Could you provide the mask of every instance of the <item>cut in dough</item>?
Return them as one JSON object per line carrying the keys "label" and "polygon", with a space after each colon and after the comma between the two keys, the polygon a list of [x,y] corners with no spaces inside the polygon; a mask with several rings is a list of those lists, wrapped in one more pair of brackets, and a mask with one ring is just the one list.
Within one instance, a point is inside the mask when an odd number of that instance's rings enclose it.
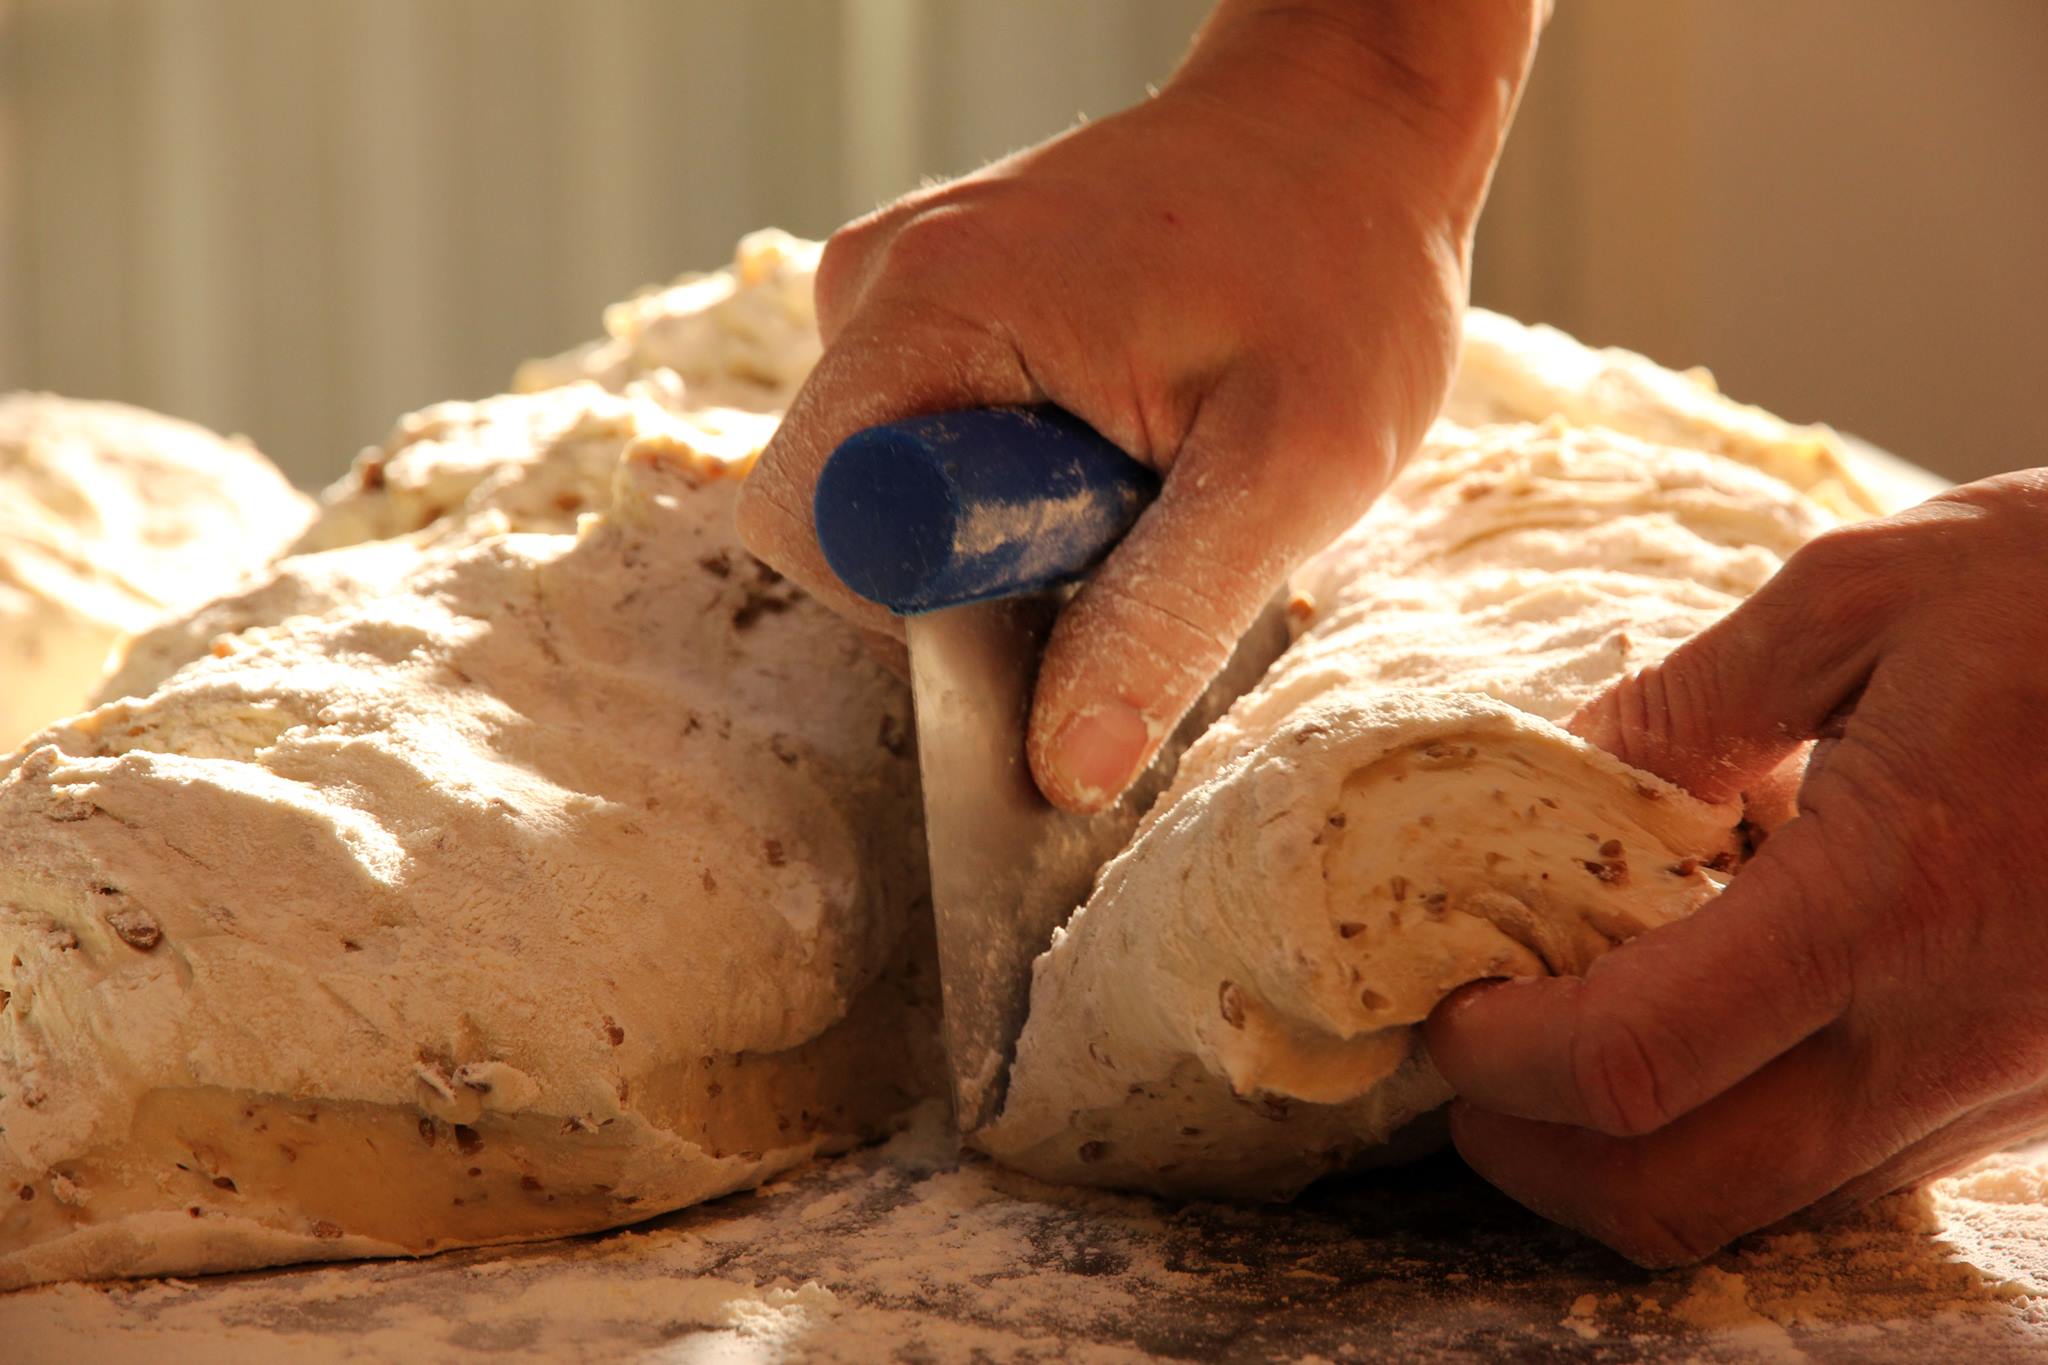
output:
{"label": "cut in dough", "polygon": [[0,1219],[0,1288],[52,1278],[214,1270],[302,1259],[407,1253],[607,1227],[750,1185],[815,1153],[855,1143],[934,1087],[934,1029],[918,972],[927,920],[907,695],[846,628],[736,549],[729,527],[737,470],[666,435],[628,445],[610,510],[573,534],[505,534],[422,555],[401,588],[234,637],[139,700],[113,703],[39,737],[0,779]]}
{"label": "cut in dough", "polygon": [[1484,976],[1579,972],[1614,943],[1686,914],[1716,892],[1736,853],[1737,807],[1708,805],[1577,740],[1554,723],[1629,667],[1653,660],[1732,606],[1830,518],[1782,484],[1722,459],[1559,426],[1440,429],[1388,497],[1303,576],[1326,608],[1273,671],[1189,751],[1174,784],[1035,967],[1031,1006],[1001,1116],[980,1143],[999,1159],[1045,1178],[1198,1195],[1285,1197],[1322,1174],[1411,1152],[1401,1130],[1450,1098],[1419,1046],[1416,1026],[1451,989]]}
{"label": "cut in dough", "polygon": [[43,725],[80,710],[106,671],[110,650],[169,611],[205,600],[271,559],[304,528],[313,506],[245,441],[224,439],[193,424],[118,404],[17,392],[0,397],[0,754]]}

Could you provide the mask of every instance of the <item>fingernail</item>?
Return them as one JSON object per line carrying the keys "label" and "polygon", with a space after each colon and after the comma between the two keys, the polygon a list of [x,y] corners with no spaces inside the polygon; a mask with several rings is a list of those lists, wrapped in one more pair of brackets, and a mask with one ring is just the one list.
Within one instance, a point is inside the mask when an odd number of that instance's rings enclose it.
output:
{"label": "fingernail", "polygon": [[1076,801],[1091,806],[1106,805],[1118,796],[1136,773],[1149,741],[1149,728],[1141,713],[1126,704],[1114,702],[1087,709],[1069,718],[1056,734],[1049,755],[1054,782]]}

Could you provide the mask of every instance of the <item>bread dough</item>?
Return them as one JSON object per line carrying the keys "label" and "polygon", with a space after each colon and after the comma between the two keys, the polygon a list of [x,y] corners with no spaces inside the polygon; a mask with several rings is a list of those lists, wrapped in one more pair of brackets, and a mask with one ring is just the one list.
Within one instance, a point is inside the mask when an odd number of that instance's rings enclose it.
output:
{"label": "bread dough", "polygon": [[[1444,415],[1461,426],[1544,421],[1557,416],[1576,426],[1606,428],[1662,445],[1719,454],[1767,472],[1848,520],[1892,511],[1850,466],[1842,439],[1827,426],[1799,426],[1722,394],[1705,368],[1675,371],[1624,348],[1592,348],[1560,330],[1473,307],[1465,315],[1458,365]],[[588,379],[618,392],[635,383],[657,382],[672,402],[698,408],[723,405],[774,413],[786,408],[821,353],[811,287],[824,246],[768,228],[741,239],[731,267],[648,288],[605,312],[605,337],[550,358],[527,361],[517,372],[513,387],[523,393]]]}
{"label": "bread dough", "polygon": [[787,406],[821,354],[812,287],[823,245],[766,228],[742,238],[729,269],[686,275],[666,287],[651,287],[605,310],[605,337],[555,357],[526,362],[515,375],[514,388],[525,393],[588,378],[616,391],[652,374],[671,376],[683,402],[694,408],[719,407],[778,413]]}
{"label": "bread dough", "polygon": [[613,507],[574,533],[502,534],[422,552],[400,588],[223,640],[141,700],[116,702],[39,736],[0,780],[0,1190],[0,1288],[50,1278],[212,1270],[301,1259],[408,1253],[611,1226],[755,1183],[816,1153],[854,1143],[935,1086],[934,1027],[915,971],[927,922],[907,696],[841,624],[738,551],[729,528],[736,469],[669,435],[634,438],[617,469]]}
{"label": "bread dough", "polygon": [[1465,425],[1544,420],[1557,416],[1577,426],[1609,428],[1663,445],[1720,454],[1773,475],[1847,520],[1893,511],[1850,467],[1842,439],[1829,427],[1793,425],[1763,409],[1727,398],[1704,367],[1675,372],[1625,348],[1590,348],[1562,331],[1474,308],[1466,314],[1458,366],[1444,414]]}
{"label": "bread dough", "polygon": [[222,438],[189,423],[113,403],[70,400],[45,394],[0,395],[0,752],[50,721],[80,710],[106,670],[110,649],[166,612],[208,598],[276,555],[307,523],[312,506],[247,442]]}
{"label": "bread dough", "polygon": [[438,404],[401,418],[385,441],[360,453],[348,474],[324,491],[318,516],[287,558],[258,580],[163,622],[128,644],[121,665],[99,689],[98,701],[145,695],[182,665],[233,645],[231,636],[299,616],[316,616],[372,595],[397,591],[429,558],[511,532],[573,532],[584,518],[608,505],[622,453],[639,438],[666,438],[743,474],[775,428],[773,417],[724,409],[697,410],[675,401],[658,379],[614,395],[587,381],[531,394]]}
{"label": "bread dough", "polygon": [[583,379],[537,392],[437,404],[400,419],[384,442],[359,453],[348,474],[324,491],[319,516],[294,548],[300,552],[326,550],[433,528],[440,543],[452,532],[472,539],[508,531],[570,531],[582,516],[605,507],[623,446],[640,435],[680,431],[694,448],[730,464],[744,464],[756,455],[777,426],[775,416],[690,403],[667,370],[627,383],[617,395]]}
{"label": "bread dough", "polygon": [[[908,697],[843,626],[740,552],[729,526],[734,486],[818,353],[809,292],[817,245],[756,233],[732,265],[612,309],[605,340],[520,370],[518,393],[414,413],[327,493],[319,521],[271,575],[138,639],[99,707],[0,765],[0,1284],[424,1251],[612,1226],[740,1187],[867,1134],[940,1085]],[[1553,723],[1626,666],[1654,657],[1728,608],[1829,519],[1779,482],[1718,457],[1655,449],[1610,431],[1446,425],[1376,511],[1301,576],[1304,634],[1265,682],[1194,746],[1172,788],[1038,967],[1032,1018],[992,1151],[1056,1178],[1233,1193],[1284,1193],[1332,1166],[1386,1158],[1388,1139],[1445,1093],[1413,1045],[1413,1024],[1445,990],[1480,973],[1564,970],[1711,895],[1737,812],[1701,804],[1578,743]],[[1656,384],[1597,413],[1608,427],[1692,420],[1706,442],[1726,414]],[[1808,488],[1827,486],[1825,453],[1797,436],[1722,446]],[[1511,353],[1497,402],[1544,406]]]}
{"label": "bread dough", "polygon": [[1409,1152],[1401,1131],[1451,1095],[1418,1046],[1417,1023],[1455,986],[1486,976],[1579,972],[1614,943],[1686,914],[1716,892],[1737,851],[1738,807],[1708,805],[1581,742],[1554,724],[1628,667],[1653,660],[1734,604],[1831,518],[1782,484],[1722,459],[1554,425],[1439,430],[1389,496],[1303,577],[1325,608],[1268,677],[1190,750],[1172,787],[1035,967],[1031,1006],[1001,1115],[979,1142],[999,1159],[1045,1178],[1198,1195],[1286,1197],[1321,1174]]}

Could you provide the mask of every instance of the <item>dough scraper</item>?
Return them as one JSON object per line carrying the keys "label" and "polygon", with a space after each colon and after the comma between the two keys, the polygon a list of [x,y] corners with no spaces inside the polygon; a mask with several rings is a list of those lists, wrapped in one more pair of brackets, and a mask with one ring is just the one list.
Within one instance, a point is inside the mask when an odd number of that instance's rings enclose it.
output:
{"label": "dough scraper", "polygon": [[1124,847],[1189,742],[1259,679],[1285,646],[1288,632],[1278,602],[1269,604],[1219,676],[1128,794],[1114,808],[1087,818],[1059,811],[1041,796],[1028,769],[1025,741],[1037,666],[1046,636],[1074,581],[1103,558],[1157,494],[1158,478],[1079,419],[1055,407],[957,411],[872,427],[850,436],[830,456],[815,487],[815,524],[826,562],[852,591],[905,617],[941,974],[945,1042],[958,1129],[969,1137],[997,1115],[1029,1004],[1032,964],[1073,910],[1087,899],[1100,866]]}

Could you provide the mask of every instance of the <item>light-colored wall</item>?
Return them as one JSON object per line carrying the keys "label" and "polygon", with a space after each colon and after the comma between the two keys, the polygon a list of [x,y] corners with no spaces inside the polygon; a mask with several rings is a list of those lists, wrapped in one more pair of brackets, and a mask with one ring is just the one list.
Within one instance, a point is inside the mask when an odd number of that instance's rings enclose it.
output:
{"label": "light-colored wall", "polygon": [[0,94],[16,152],[5,168],[11,344],[0,348],[0,384],[123,398],[250,434],[303,482],[323,480],[403,410],[441,397],[482,395],[501,388],[516,361],[593,335],[601,306],[643,283],[724,261],[741,232],[771,223],[816,236],[930,173],[951,172],[1133,99],[1169,69],[1204,8],[1198,0],[572,0],[17,0],[0,39]]}
{"label": "light-colored wall", "polygon": [[1832,421],[1957,479],[2048,462],[2039,377],[2048,345],[2048,2],[2012,0],[1560,0],[1482,232],[1474,290],[1482,300],[1678,364],[1709,363],[1727,390],[1801,419]]}
{"label": "light-colored wall", "polygon": [[[640,283],[720,260],[740,231],[771,222],[816,235],[927,174],[947,174],[1134,99],[1172,67],[1206,0],[11,0],[0,0],[0,383],[130,399],[253,435],[305,482],[324,479],[400,411],[435,398],[492,392],[517,359],[589,336],[601,305]],[[2018,0],[1563,0],[1481,236],[1478,298],[1679,363],[1710,362],[1733,392],[1848,427],[1959,476],[2048,459],[2034,427],[2033,375],[2048,348],[2048,268],[2038,244],[2048,213],[2048,4]]]}

